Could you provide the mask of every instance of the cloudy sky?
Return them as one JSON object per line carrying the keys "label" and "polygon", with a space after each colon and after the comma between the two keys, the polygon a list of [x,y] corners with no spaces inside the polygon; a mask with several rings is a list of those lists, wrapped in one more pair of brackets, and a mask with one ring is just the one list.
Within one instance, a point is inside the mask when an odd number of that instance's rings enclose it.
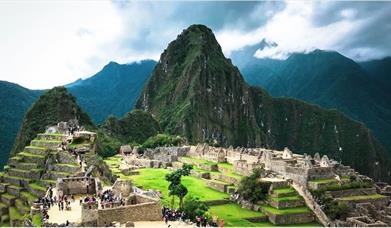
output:
{"label": "cloudy sky", "polygon": [[284,59],[294,52],[307,52],[316,48],[338,51],[347,56],[359,61],[380,58],[391,55],[391,2],[302,1],[242,2],[218,2],[104,1],[66,1],[2,0],[0,6],[0,80],[11,81],[31,89],[42,89],[69,83],[77,79],[92,76],[110,61],[126,63],[148,58],[157,59],[169,42],[176,38],[177,34],[190,25],[196,23],[202,23],[212,28],[226,56],[230,56],[232,52],[257,43],[264,39],[278,44],[253,53],[258,58],[266,57]]}

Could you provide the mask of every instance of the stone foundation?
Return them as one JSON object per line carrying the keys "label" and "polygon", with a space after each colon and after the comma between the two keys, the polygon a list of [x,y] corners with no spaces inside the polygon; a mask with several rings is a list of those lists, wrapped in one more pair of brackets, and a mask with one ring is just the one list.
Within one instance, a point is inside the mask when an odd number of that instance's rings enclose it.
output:
{"label": "stone foundation", "polygon": [[282,215],[269,213],[267,212],[268,217],[270,222],[276,225],[298,224],[307,223],[314,221],[314,215],[311,213],[291,214],[286,214]]}

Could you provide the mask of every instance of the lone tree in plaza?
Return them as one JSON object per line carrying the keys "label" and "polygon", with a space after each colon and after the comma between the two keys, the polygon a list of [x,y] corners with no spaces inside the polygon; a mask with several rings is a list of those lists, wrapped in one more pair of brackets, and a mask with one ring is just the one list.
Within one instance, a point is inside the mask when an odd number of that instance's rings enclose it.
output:
{"label": "lone tree in plaza", "polygon": [[180,208],[183,208],[183,200],[187,193],[188,193],[188,189],[181,183],[181,177],[183,176],[187,176],[190,174],[190,170],[193,168],[192,165],[186,164],[184,164],[182,168],[175,171],[166,175],[165,178],[170,184],[168,188],[169,192],[169,195],[172,196],[172,208],[174,205],[174,196],[178,197],[180,201],[179,204]]}

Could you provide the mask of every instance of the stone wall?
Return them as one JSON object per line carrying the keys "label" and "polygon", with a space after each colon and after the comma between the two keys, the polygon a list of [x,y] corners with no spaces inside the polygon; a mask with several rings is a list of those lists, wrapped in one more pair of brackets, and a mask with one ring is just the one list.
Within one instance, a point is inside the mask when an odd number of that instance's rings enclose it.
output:
{"label": "stone wall", "polygon": [[349,207],[354,209],[356,205],[356,204],[363,203],[370,203],[374,205],[374,206],[378,208],[382,208],[388,205],[389,199],[391,198],[387,197],[383,197],[385,198],[369,199],[371,198],[356,200],[345,200],[335,199],[340,202],[346,203]]}
{"label": "stone wall", "polygon": [[140,221],[162,221],[161,207],[160,202],[156,201],[151,201],[147,202],[133,205],[121,206],[116,208],[100,209],[98,210],[98,214],[97,225],[101,227],[109,225],[110,226],[112,222],[116,221],[122,224],[124,224],[129,221],[133,222]]}
{"label": "stone wall", "polygon": [[300,207],[305,205],[304,200],[293,200],[281,201],[269,200],[269,203],[272,207],[280,209],[285,208],[289,208]]}
{"label": "stone wall", "polygon": [[97,193],[100,189],[99,188],[99,179],[95,178],[85,177],[71,177],[69,178],[61,178],[57,180],[56,187],[59,195],[60,194],[64,195],[77,194],[93,194]]}
{"label": "stone wall", "polygon": [[314,221],[314,216],[312,213],[292,214],[276,214],[268,213],[269,212],[265,213],[268,215],[269,221],[276,225],[296,224],[308,223]]}
{"label": "stone wall", "polygon": [[376,194],[376,188],[361,188],[359,189],[350,189],[334,191],[327,191],[327,193],[328,193],[334,198],[346,197],[350,196],[361,195],[371,195]]}
{"label": "stone wall", "polygon": [[226,191],[228,184],[217,181],[211,180],[207,182],[207,186],[221,192],[226,192]]}

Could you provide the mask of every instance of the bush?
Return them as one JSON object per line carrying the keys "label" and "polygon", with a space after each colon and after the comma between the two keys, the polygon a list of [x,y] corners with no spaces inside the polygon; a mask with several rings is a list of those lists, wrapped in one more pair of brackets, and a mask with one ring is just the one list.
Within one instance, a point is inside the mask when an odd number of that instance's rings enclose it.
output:
{"label": "bush", "polygon": [[140,151],[142,151],[148,148],[154,148],[162,146],[177,146],[185,143],[186,141],[183,137],[175,135],[163,134],[158,134],[156,135],[151,137],[146,140],[139,148]]}
{"label": "bush", "polygon": [[252,175],[245,177],[241,180],[238,190],[238,193],[246,200],[251,201],[249,202],[255,203],[266,198],[266,196],[270,187],[270,183],[262,182],[260,182],[257,180],[263,176],[263,170],[258,168],[254,170]]}
{"label": "bush", "polygon": [[114,137],[112,137],[100,131],[99,130],[98,135],[97,148],[98,154],[104,158],[112,156],[118,153],[120,146],[121,148],[122,143],[121,141]]}
{"label": "bush", "polygon": [[190,196],[186,198],[185,201],[183,209],[184,214],[184,218],[187,219],[191,220],[192,222],[196,222],[195,220],[196,216],[201,217],[205,216],[206,212],[208,211],[208,207],[205,203],[200,201],[198,198],[194,198]]}
{"label": "bush", "polygon": [[346,203],[343,203],[335,201],[331,201],[331,202],[326,204],[324,210],[328,217],[333,220],[338,219],[346,219],[347,215],[348,215],[349,209]]}

